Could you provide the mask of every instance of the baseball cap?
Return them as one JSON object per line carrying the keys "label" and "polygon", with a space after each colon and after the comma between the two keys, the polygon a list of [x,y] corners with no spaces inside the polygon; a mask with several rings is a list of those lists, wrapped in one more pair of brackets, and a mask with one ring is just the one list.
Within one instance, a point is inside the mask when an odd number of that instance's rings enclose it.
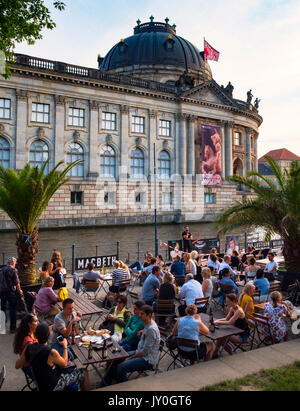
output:
{"label": "baseball cap", "polygon": [[9,263],[7,264],[12,264],[12,263],[17,261],[15,257],[9,257],[7,261]]}

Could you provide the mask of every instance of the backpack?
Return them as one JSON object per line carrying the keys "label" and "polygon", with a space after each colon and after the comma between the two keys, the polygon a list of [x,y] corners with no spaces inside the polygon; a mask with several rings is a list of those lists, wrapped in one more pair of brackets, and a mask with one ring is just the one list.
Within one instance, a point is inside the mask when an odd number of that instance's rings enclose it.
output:
{"label": "backpack", "polygon": [[68,298],[68,292],[66,287],[61,287],[59,290],[58,295],[58,299],[59,301],[63,301]]}
{"label": "backpack", "polygon": [[7,284],[6,276],[5,275],[7,266],[2,266],[0,269],[0,292],[4,292],[9,290]]}

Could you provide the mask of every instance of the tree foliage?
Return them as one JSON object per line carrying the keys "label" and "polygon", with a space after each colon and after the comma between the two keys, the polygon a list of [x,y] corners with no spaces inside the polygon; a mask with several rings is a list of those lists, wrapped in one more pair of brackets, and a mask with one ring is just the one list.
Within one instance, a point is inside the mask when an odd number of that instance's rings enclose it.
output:
{"label": "tree foliage", "polygon": [[[11,74],[10,68],[7,63],[13,60],[14,51],[16,44],[25,41],[29,44],[34,44],[35,41],[42,38],[42,30],[46,28],[51,30],[56,26],[51,17],[50,11],[46,5],[44,0],[0,0],[0,50],[4,55],[5,63],[5,72],[1,74],[7,79]],[[54,7],[59,10],[65,10],[65,4],[61,1],[53,1]]]}
{"label": "tree foliage", "polygon": [[221,213],[218,217],[216,223],[216,227],[220,234],[232,231],[238,228],[264,228],[266,232],[266,241],[274,234],[279,234],[284,242],[284,247],[283,252],[287,269],[294,271],[300,270],[300,163],[297,161],[293,161],[290,168],[282,170],[272,157],[264,156],[273,173],[274,179],[266,177],[255,171],[250,171],[246,177],[236,175],[228,178],[228,180],[237,184],[241,184],[252,190],[256,195],[255,197],[242,202],[237,202],[231,207]]}

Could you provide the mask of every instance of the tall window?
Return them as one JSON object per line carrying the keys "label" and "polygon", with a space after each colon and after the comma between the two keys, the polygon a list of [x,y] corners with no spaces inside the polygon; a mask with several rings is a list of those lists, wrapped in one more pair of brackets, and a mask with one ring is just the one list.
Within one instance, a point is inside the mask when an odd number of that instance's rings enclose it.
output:
{"label": "tall window", "polygon": [[234,132],[234,145],[239,146],[243,145],[242,144],[242,134],[239,132]]}
{"label": "tall window", "polygon": [[116,114],[114,113],[106,112],[102,112],[102,129],[109,130],[116,130]]}
{"label": "tall window", "polygon": [[4,138],[0,137],[0,165],[5,168],[9,168],[10,164],[10,146],[9,144]]}
{"label": "tall window", "polygon": [[158,159],[158,174],[160,178],[169,178],[171,174],[170,165],[171,165],[169,153],[165,151],[161,151],[159,154]]}
{"label": "tall window", "polygon": [[106,146],[102,147],[100,154],[100,175],[103,176],[108,176],[115,177],[116,173],[116,159],[115,152],[112,147],[106,145]]}
{"label": "tall window", "polygon": [[137,148],[131,152],[130,161],[130,175],[131,177],[136,176],[140,176],[144,175],[144,155],[141,149]]}
{"label": "tall window", "polygon": [[132,116],[132,132],[137,133],[145,134],[145,119],[144,117],[136,116]]}
{"label": "tall window", "polygon": [[159,135],[162,136],[167,136],[167,137],[171,136],[171,122],[169,121],[163,120],[159,120]]}
{"label": "tall window", "polygon": [[[40,140],[36,140],[31,144],[30,149],[30,157],[29,159],[31,168],[32,167],[37,166],[40,170],[45,161],[47,161],[49,156],[49,150],[48,146],[44,141]],[[45,169],[45,173],[49,173],[49,165],[48,163]]]}
{"label": "tall window", "polygon": [[75,126],[84,127],[84,123],[85,111],[84,109],[79,109],[70,107],[69,110],[69,125],[71,126]]}
{"label": "tall window", "polygon": [[[69,164],[77,160],[84,160],[84,152],[82,146],[79,144],[74,142],[69,145],[67,153],[67,164]],[[68,174],[69,176],[74,177],[83,177],[84,175],[84,166],[83,162],[82,162],[73,167]]]}
{"label": "tall window", "polygon": [[50,105],[46,104],[36,103],[32,103],[32,110],[31,121],[36,122],[45,123],[49,123],[50,121]]}
{"label": "tall window", "polygon": [[0,98],[0,118],[6,119],[10,119],[11,117],[11,101],[10,99]]}

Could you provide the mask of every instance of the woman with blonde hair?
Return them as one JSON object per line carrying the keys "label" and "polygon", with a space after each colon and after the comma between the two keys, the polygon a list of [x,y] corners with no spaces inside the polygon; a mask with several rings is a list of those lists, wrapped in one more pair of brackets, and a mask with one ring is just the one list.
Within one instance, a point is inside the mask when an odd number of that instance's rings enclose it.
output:
{"label": "woman with blonde hair", "polygon": [[[282,301],[282,296],[280,292],[274,290],[270,296],[271,301],[265,304],[264,309],[264,313],[268,320],[270,328],[271,335],[277,344],[282,340],[287,341],[287,330],[284,318],[286,316],[290,316],[290,311],[288,305]],[[264,329],[265,334],[268,334],[268,330]]]}
{"label": "woman with blonde hair", "polygon": [[168,308],[161,308],[159,309],[156,307],[156,301],[162,300],[175,300],[176,290],[175,279],[172,273],[166,272],[163,277],[162,284],[160,285],[157,299],[153,304],[153,309],[155,313],[159,314],[163,314],[163,316],[159,317],[159,322],[158,320],[159,325],[164,325],[166,317],[168,320],[167,326],[169,326],[172,320],[172,316],[168,317],[167,318],[167,314],[174,314],[175,310],[174,302],[172,307]]}
{"label": "woman with blonde hair", "polygon": [[122,268],[126,270],[127,274],[127,279],[130,279],[130,270],[129,268],[123,261],[119,260],[119,264],[120,268]]}
{"label": "woman with blonde hair", "polygon": [[253,296],[255,291],[255,287],[253,283],[248,283],[244,288],[243,292],[240,297],[239,300],[239,305],[243,310],[246,316],[247,317],[252,316],[254,312],[254,307]]}
{"label": "woman with blonde hair", "polygon": [[54,285],[52,289],[57,290],[64,286],[64,282],[63,271],[64,271],[63,264],[61,258],[61,253],[58,251],[54,251],[51,260],[51,262],[53,265],[51,272],[50,270],[50,274],[54,279]]}
{"label": "woman with blonde hair", "polygon": [[211,273],[211,269],[208,267],[204,267],[201,273],[203,278],[202,289],[204,297],[209,297],[210,299],[213,291],[213,285],[211,277],[212,277]]}
{"label": "woman with blonde hair", "polygon": [[196,276],[197,272],[196,265],[191,258],[191,254],[187,253],[184,253],[185,272],[185,274],[189,274],[190,273]]}

